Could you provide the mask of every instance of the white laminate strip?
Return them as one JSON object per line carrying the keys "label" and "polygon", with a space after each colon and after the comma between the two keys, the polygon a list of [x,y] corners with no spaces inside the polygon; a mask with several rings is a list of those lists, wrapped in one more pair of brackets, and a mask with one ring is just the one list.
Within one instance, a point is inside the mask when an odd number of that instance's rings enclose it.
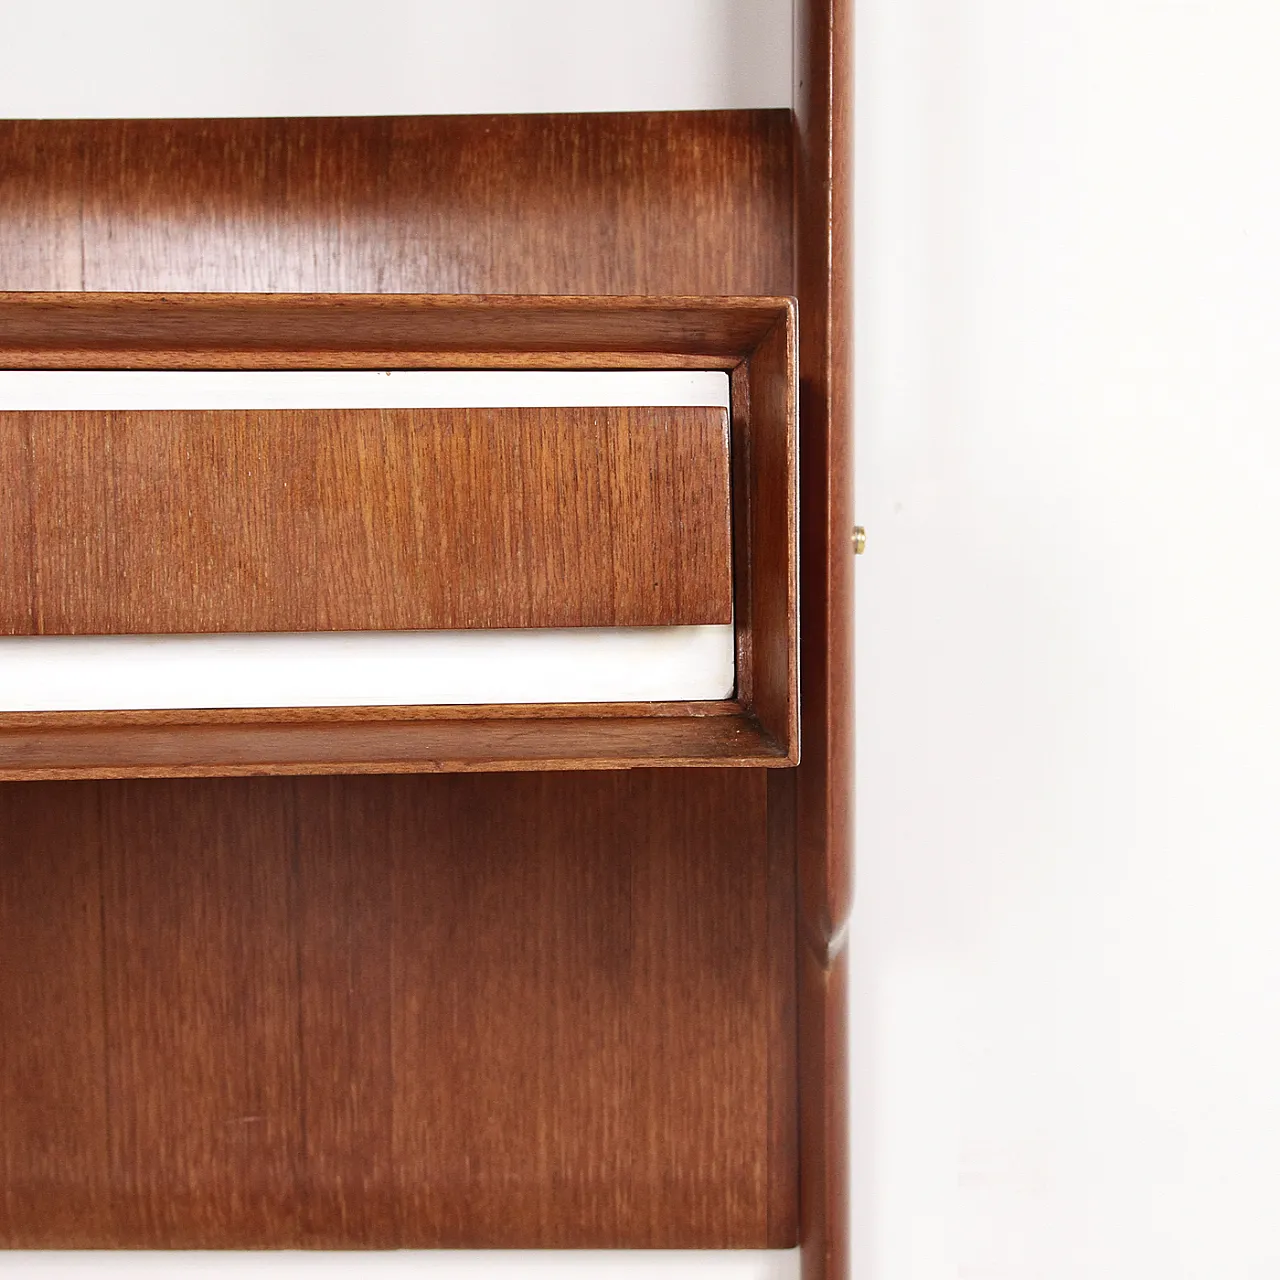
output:
{"label": "white laminate strip", "polygon": [[148,410],[386,408],[704,406],[729,408],[729,375],[720,371],[513,371],[464,370],[330,371],[20,371],[0,371],[0,411]]}
{"label": "white laminate strip", "polygon": [[48,636],[0,637],[0,711],[65,711],[304,706],[457,705],[718,700],[731,697],[734,683],[734,633],[731,625],[466,631],[74,637]]}

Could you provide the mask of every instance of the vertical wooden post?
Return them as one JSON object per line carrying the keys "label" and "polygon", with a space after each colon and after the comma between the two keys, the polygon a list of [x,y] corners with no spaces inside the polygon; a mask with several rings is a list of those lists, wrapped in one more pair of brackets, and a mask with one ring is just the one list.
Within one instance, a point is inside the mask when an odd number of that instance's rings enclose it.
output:
{"label": "vertical wooden post", "polygon": [[801,413],[802,763],[796,779],[799,930],[800,1225],[805,1280],[842,1280],[848,1273],[847,959],[844,948],[851,895],[853,786],[852,541],[851,89],[852,0],[800,0],[797,6],[795,90],[796,273],[800,312]]}

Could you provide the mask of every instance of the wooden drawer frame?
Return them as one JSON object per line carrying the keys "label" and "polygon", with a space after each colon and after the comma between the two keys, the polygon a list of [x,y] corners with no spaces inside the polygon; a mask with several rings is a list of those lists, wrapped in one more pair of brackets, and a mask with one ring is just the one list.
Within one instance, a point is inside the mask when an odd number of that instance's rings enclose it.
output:
{"label": "wooden drawer frame", "polygon": [[796,330],[794,304],[787,299],[497,298],[375,296],[0,294],[0,366],[18,369],[207,369],[211,368],[724,369],[730,374],[737,687],[727,702],[324,709],[18,713],[0,714],[0,780],[222,775],[487,771],[665,766],[788,766],[798,761]]}

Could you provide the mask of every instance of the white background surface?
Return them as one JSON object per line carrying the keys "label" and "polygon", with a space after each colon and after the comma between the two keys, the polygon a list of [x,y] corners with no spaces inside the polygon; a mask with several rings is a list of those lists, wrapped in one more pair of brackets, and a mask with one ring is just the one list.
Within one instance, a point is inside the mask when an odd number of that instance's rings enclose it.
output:
{"label": "white background surface", "polygon": [[1260,0],[859,0],[859,513],[871,540],[859,570],[860,883],[853,932],[855,1262],[857,1280],[1271,1280],[1280,1275],[1280,171],[1280,5]]}
{"label": "white background surface", "polygon": [[[1280,544],[1280,75],[1280,8],[1268,0],[858,0],[859,512],[872,538],[859,570],[859,889],[853,929],[854,1274],[860,1280],[1270,1280],[1280,1274],[1280,938],[1280,791],[1273,777],[1280,737],[1276,549]],[[736,106],[720,54],[688,76],[682,33],[703,31],[717,4],[683,3],[655,46],[648,19],[678,6],[593,5],[588,38],[550,19],[530,44],[526,4],[418,5],[459,33],[483,19],[494,31],[486,56],[521,70],[509,80],[475,75],[475,48],[419,78],[405,110],[464,109],[532,109],[568,93],[576,106],[694,106],[711,81]],[[164,41],[123,23],[131,5],[74,29],[71,5],[4,4],[3,112],[64,114],[124,110],[116,94],[176,93]],[[281,108],[329,112],[385,109],[363,74],[318,77],[327,101]],[[99,66],[116,58],[141,84],[42,77],[59,63],[59,38]],[[306,88],[306,44],[273,37],[272,58]],[[667,1259],[611,1260],[606,1274],[684,1276]],[[215,85],[194,27],[181,74]],[[352,68],[368,58],[360,17],[341,29]],[[264,109],[230,76],[223,114]],[[373,1274],[363,1260],[329,1259],[326,1273]],[[537,1257],[509,1258],[510,1274],[544,1275]],[[627,53],[585,69],[593,48]],[[412,40],[393,57],[437,56]],[[710,1256],[686,1264],[715,1276]]]}
{"label": "white background surface", "polygon": [[418,0],[126,0],[1,0],[0,13],[0,117],[231,116],[420,114],[771,107],[790,105],[791,0]]}

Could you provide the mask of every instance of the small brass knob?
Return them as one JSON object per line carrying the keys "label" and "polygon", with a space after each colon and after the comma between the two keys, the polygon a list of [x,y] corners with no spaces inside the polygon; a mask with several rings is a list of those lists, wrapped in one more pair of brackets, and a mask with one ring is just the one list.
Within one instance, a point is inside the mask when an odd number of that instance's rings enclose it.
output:
{"label": "small brass knob", "polygon": [[864,527],[860,526],[855,526],[853,532],[852,538],[854,554],[859,555],[864,554],[866,547],[866,532]]}

